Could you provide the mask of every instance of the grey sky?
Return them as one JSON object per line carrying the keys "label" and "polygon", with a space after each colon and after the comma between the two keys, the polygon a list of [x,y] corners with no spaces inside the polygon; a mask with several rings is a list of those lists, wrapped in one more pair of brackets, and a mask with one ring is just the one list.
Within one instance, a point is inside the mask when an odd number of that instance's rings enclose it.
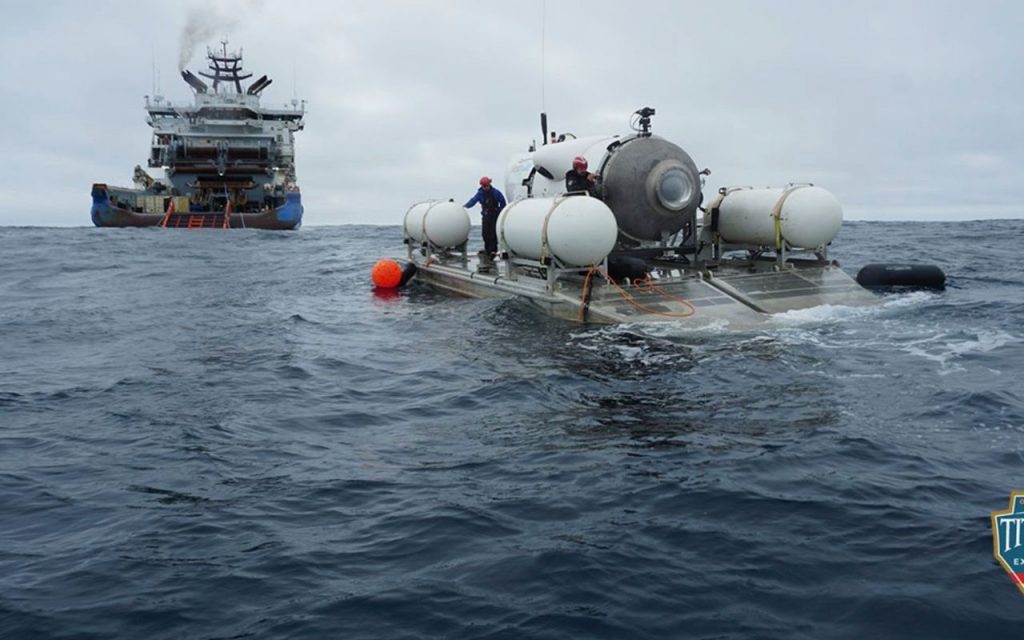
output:
{"label": "grey sky", "polygon": [[90,183],[129,184],[132,168],[146,159],[151,132],[144,121],[143,96],[152,93],[154,61],[163,95],[177,102],[191,102],[191,92],[177,73],[182,31],[190,17],[216,35],[199,44],[187,68],[204,68],[204,50],[225,35],[244,51],[247,70],[274,78],[263,103],[282,105],[296,95],[307,102],[306,130],[297,136],[297,168],[308,224],[398,223],[411,203],[430,197],[468,198],[483,173],[502,183],[506,159],[539,136],[538,112],[545,106],[553,129],[583,135],[625,132],[630,112],[646,104],[658,108],[653,130],[686,148],[700,167],[710,167],[709,189],[725,184],[779,185],[791,181],[810,181],[836,192],[849,219],[960,219],[1023,216],[1021,178],[1024,167],[1024,44],[1024,2],[786,1],[647,2],[547,0],[545,21],[542,0],[511,2],[452,0],[405,2],[291,1],[24,3],[5,0],[0,32],[3,49],[0,110],[4,157],[0,181],[0,225],[89,225]]}

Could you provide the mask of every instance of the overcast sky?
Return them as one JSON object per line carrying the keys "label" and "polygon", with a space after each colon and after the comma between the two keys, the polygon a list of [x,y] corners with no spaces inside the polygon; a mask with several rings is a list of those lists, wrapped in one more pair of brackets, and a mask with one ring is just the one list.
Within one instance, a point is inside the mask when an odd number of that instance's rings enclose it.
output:
{"label": "overcast sky", "polygon": [[3,126],[0,225],[88,225],[92,182],[130,185],[133,166],[146,162],[150,140],[142,96],[153,93],[155,65],[162,94],[175,102],[190,102],[193,94],[177,73],[186,23],[202,24],[207,33],[186,66],[205,69],[205,48],[227,35],[231,48],[243,47],[246,70],[275,79],[262,103],[281,107],[295,96],[307,101],[306,129],[297,134],[297,171],[308,225],[359,223],[398,224],[410,204],[429,197],[467,199],[484,173],[502,183],[506,160],[539,136],[539,111],[546,108],[552,129],[585,135],[627,132],[629,113],[644,105],[655,106],[654,131],[687,149],[700,168],[711,168],[708,190],[727,184],[780,185],[792,181],[810,181],[836,192],[849,219],[964,219],[1024,217],[1024,1],[687,1],[563,0],[387,2],[238,0],[195,2],[3,2],[0,120]]}

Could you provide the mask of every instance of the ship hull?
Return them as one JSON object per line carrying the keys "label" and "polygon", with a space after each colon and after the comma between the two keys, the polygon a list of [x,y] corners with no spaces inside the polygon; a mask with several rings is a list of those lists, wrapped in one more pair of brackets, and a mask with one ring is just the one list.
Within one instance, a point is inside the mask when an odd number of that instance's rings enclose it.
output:
{"label": "ship hull", "polygon": [[107,190],[101,185],[94,185],[91,213],[92,223],[98,227],[142,227],[195,228],[288,230],[298,229],[301,225],[304,210],[299,192],[288,194],[285,202],[280,206],[260,212],[184,211],[167,214],[137,212],[112,203]]}

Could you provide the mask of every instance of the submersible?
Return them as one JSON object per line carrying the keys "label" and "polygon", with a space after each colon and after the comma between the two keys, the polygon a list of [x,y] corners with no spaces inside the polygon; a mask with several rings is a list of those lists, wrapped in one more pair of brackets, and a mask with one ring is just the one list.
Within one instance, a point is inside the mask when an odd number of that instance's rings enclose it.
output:
{"label": "submersible", "polygon": [[[683,148],[651,132],[652,108],[636,110],[630,133],[576,138],[571,136],[512,157],[506,171],[506,194],[510,201],[497,220],[499,256],[468,253],[470,214],[453,201],[428,201],[415,204],[407,212],[402,227],[408,263],[415,266],[414,280],[460,295],[484,298],[520,297],[553,316],[584,322],[608,323],[683,321],[690,324],[724,324],[738,328],[762,324],[774,314],[821,305],[861,306],[878,304],[879,298],[845,273],[829,255],[829,246],[841,228],[843,213],[837,198],[824,188],[808,183],[792,183],[776,188],[722,187],[708,199],[702,194],[706,175]],[[567,174],[575,164],[593,168],[594,193],[567,193]],[[546,118],[542,113],[542,139],[547,141]]]}

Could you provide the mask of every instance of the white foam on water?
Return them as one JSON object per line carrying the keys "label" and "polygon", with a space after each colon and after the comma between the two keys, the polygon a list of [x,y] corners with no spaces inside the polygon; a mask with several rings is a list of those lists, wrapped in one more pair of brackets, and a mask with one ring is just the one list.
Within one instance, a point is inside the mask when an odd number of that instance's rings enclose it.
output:
{"label": "white foam on water", "polygon": [[851,319],[864,317],[877,312],[878,307],[855,307],[836,305],[821,305],[815,307],[793,310],[776,314],[770,316],[767,323],[769,328],[779,328],[817,326],[833,324]]}
{"label": "white foam on water", "polygon": [[777,327],[826,326],[846,321],[887,315],[890,312],[918,306],[933,301],[937,294],[924,291],[916,291],[884,298],[880,305],[860,306],[832,305],[828,304],[774,314],[769,318],[768,323]]}
{"label": "white foam on water", "polygon": [[933,301],[942,295],[941,293],[922,290],[889,295],[884,297],[884,301],[881,307],[887,310],[914,306]]}
{"label": "white foam on water", "polygon": [[1020,343],[1020,338],[1004,331],[978,331],[974,336],[965,336],[961,333],[954,335],[944,333],[904,343],[899,348],[912,355],[937,363],[939,367],[939,373],[943,375],[964,371],[965,367],[960,361],[971,355],[988,353],[1014,343]]}
{"label": "white foam on water", "polygon": [[689,319],[676,321],[642,322],[614,325],[605,329],[612,332],[620,331],[660,338],[687,338],[696,337],[774,335],[790,329],[809,329],[832,326],[849,321],[875,317],[883,318],[893,312],[898,312],[934,301],[939,294],[925,291],[917,291],[904,294],[887,296],[877,305],[860,306],[822,305],[764,316],[761,324],[752,324],[745,322],[731,322],[727,319],[719,318],[704,321]]}
{"label": "white foam on water", "polygon": [[[751,350],[755,353],[774,346],[784,348],[808,346],[832,350],[856,349],[893,351],[899,350],[937,362],[943,373],[955,370],[957,360],[969,354],[990,351],[1017,339],[1007,334],[979,335],[976,340],[963,339],[963,332],[938,334],[935,326],[906,322],[906,311],[934,302],[941,294],[919,291],[885,297],[876,305],[863,306],[823,305],[765,316],[762,325],[737,325],[721,318],[699,324],[692,321],[637,323],[589,327],[574,333],[571,339],[580,347],[593,352],[611,350],[624,360],[645,364],[669,364],[680,356],[676,349],[652,349],[657,341],[669,341],[675,345],[685,345],[700,360],[725,348],[732,352]],[[622,341],[624,337],[640,337],[641,341]]]}
{"label": "white foam on water", "polygon": [[619,325],[630,332],[654,337],[670,339],[685,337],[714,336],[735,333],[739,331],[729,320],[720,318],[705,320],[694,320],[690,319],[675,321],[663,321],[648,323],[635,323]]}

